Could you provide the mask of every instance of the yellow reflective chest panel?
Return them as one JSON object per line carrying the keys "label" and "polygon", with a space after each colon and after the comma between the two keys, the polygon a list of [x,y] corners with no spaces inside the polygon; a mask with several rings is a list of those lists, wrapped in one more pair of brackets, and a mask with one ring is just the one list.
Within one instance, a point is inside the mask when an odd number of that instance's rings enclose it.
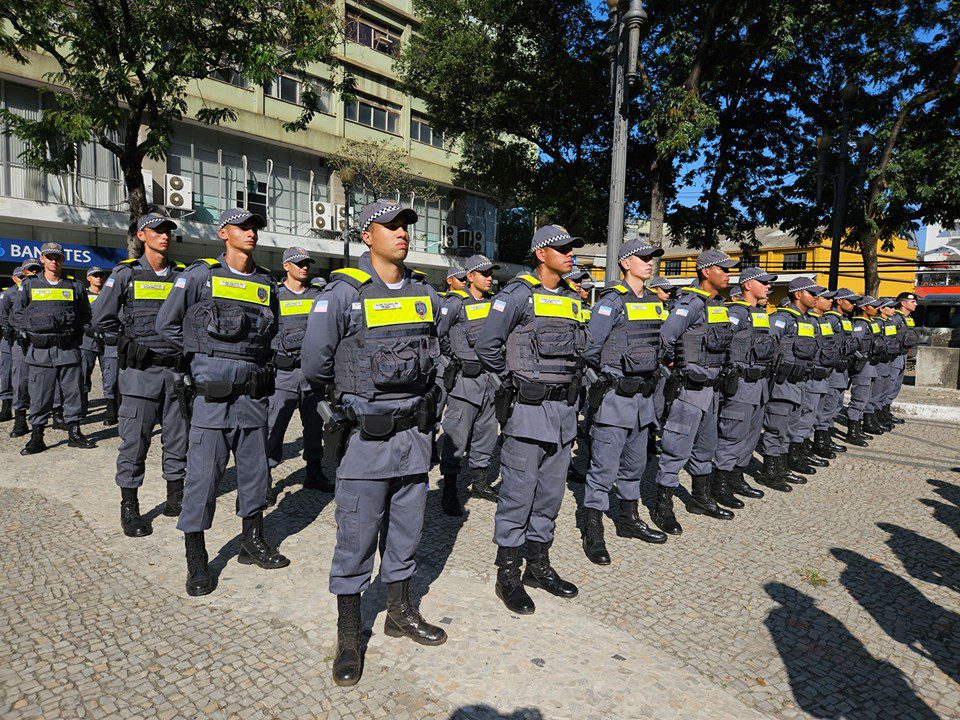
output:
{"label": "yellow reflective chest panel", "polygon": [[915,327],[915,322],[913,318],[911,317],[905,317],[905,321],[907,326],[910,327]]}
{"label": "yellow reflective chest panel", "polygon": [[715,323],[725,323],[729,322],[729,317],[727,308],[724,306],[706,306],[708,323],[712,324]]}
{"label": "yellow reflective chest panel", "polygon": [[852,332],[853,328],[852,321],[845,318],[841,320],[842,327],[845,332]]}
{"label": "yellow reflective chest panel", "polygon": [[270,287],[266,285],[249,281],[213,275],[211,279],[212,297],[234,300],[264,306],[270,305]]}
{"label": "yellow reflective chest panel", "polygon": [[640,303],[634,302],[626,302],[624,305],[626,312],[628,321],[653,320],[663,320],[668,316],[661,302]]}
{"label": "yellow reflective chest panel", "polygon": [[88,293],[88,303],[92,304],[99,296],[99,295],[92,293]]}
{"label": "yellow reflective chest panel", "polygon": [[70,288],[31,288],[31,301],[70,301],[74,300],[74,291]]}
{"label": "yellow reflective chest panel", "polygon": [[750,315],[753,327],[758,328],[770,328],[769,315],[765,312],[759,312],[755,313],[751,313]]}
{"label": "yellow reflective chest panel", "polygon": [[465,313],[468,321],[479,320],[487,317],[489,314],[491,304],[487,301],[482,303],[472,303],[464,305]]}
{"label": "yellow reflective chest panel", "polygon": [[892,324],[888,324],[884,326],[884,334],[887,336],[897,336],[897,329],[896,325]]}
{"label": "yellow reflective chest panel", "polygon": [[148,281],[134,280],[134,298],[138,300],[165,300],[168,296],[173,286],[173,282]]}
{"label": "yellow reflective chest panel", "polygon": [[429,295],[364,300],[364,310],[366,326],[370,328],[404,324],[414,324],[434,321],[433,307]]}
{"label": "yellow reflective chest panel", "polygon": [[535,316],[544,317],[564,318],[580,322],[582,317],[582,308],[580,300],[563,297],[554,297],[536,293],[533,296],[533,307]]}
{"label": "yellow reflective chest panel", "polygon": [[813,324],[802,322],[797,322],[798,330],[798,336],[803,337],[815,337],[815,332]]}
{"label": "yellow reflective chest panel", "polygon": [[881,332],[881,328],[879,324],[871,321],[870,323],[873,334],[878,334]]}
{"label": "yellow reflective chest panel", "polygon": [[820,330],[822,336],[832,336],[834,333],[832,326],[829,322],[823,322],[819,324]]}
{"label": "yellow reflective chest panel", "polygon": [[280,300],[280,311],[282,316],[302,315],[309,314],[313,303],[314,298],[301,298],[299,299],[292,299]]}

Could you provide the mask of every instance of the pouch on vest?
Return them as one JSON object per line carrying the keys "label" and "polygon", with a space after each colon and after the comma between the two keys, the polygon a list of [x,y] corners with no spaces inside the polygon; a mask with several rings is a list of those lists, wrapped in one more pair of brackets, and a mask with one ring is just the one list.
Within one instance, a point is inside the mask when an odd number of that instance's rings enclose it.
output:
{"label": "pouch on vest", "polygon": [[207,321],[205,328],[209,336],[216,340],[229,342],[242,339],[246,336],[248,328],[248,322],[243,310],[237,305],[212,303],[203,308],[203,316]]}
{"label": "pouch on vest", "polygon": [[578,350],[574,328],[566,324],[561,323],[551,327],[545,323],[533,338],[538,354],[542,357],[572,357],[576,355]]}
{"label": "pouch on vest", "polygon": [[283,332],[279,338],[277,344],[280,350],[285,354],[295,356],[299,356],[302,346],[306,331],[302,326],[298,328],[291,328]]}
{"label": "pouch on vest", "polygon": [[156,336],[155,330],[157,314],[156,308],[133,307],[134,308],[126,307],[121,318],[122,325],[126,335],[132,339]]}
{"label": "pouch on vest", "polygon": [[635,396],[641,389],[643,382],[641,378],[637,377],[623,377],[618,380],[615,385],[615,393],[620,396],[631,398]]}
{"label": "pouch on vest", "polygon": [[793,340],[793,354],[799,359],[811,361],[816,358],[818,346],[815,338],[803,337],[796,336]]}
{"label": "pouch on vest", "polygon": [[31,312],[25,313],[26,319],[26,328],[29,333],[42,334],[49,334],[60,333],[62,328],[71,328],[74,323],[75,316],[72,310],[61,308],[56,313],[44,310],[35,310],[31,308]]}
{"label": "pouch on vest", "polygon": [[469,347],[471,348],[475,347],[477,339],[478,339],[483,326],[479,323],[466,323],[465,336]]}
{"label": "pouch on vest", "polygon": [[725,325],[709,325],[704,336],[704,347],[711,353],[724,355],[729,350],[733,336],[732,330]]}
{"label": "pouch on vest", "polygon": [[645,347],[641,348],[637,348],[629,354],[625,354],[621,355],[621,369],[625,376],[641,375],[653,372],[659,367],[657,349],[653,347]]}
{"label": "pouch on vest", "polygon": [[906,350],[910,350],[920,345],[922,341],[920,333],[914,327],[907,327],[901,336],[902,340],[902,347]]}
{"label": "pouch on vest", "polygon": [[841,343],[830,343],[820,348],[820,364],[826,367],[835,367],[841,363],[845,355],[844,350]]}
{"label": "pouch on vest", "polygon": [[429,341],[426,337],[403,343],[398,343],[391,347],[379,344],[371,356],[371,365],[372,381],[377,388],[383,390],[407,387],[417,383],[431,370]]}
{"label": "pouch on vest", "polygon": [[539,383],[532,383],[520,382],[518,390],[518,400],[521,404],[534,405],[542,405],[545,400],[547,393],[547,386]]}
{"label": "pouch on vest", "polygon": [[482,366],[479,361],[465,360],[461,360],[461,370],[464,376],[468,378],[474,378],[479,377],[482,372]]}
{"label": "pouch on vest", "polygon": [[776,339],[769,335],[764,334],[753,338],[754,342],[749,354],[752,361],[751,364],[769,364],[774,358],[776,354],[778,346]]}

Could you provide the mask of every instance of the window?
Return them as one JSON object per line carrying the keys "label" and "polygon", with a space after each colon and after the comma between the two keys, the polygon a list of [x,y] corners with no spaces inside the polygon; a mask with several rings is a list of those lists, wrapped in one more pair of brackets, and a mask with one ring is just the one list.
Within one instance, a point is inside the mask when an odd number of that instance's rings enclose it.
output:
{"label": "window", "polygon": [[390,30],[358,15],[349,15],[347,19],[346,35],[348,39],[382,53],[395,58],[399,57],[400,51],[400,32]]}
{"label": "window", "polygon": [[806,268],[806,263],[807,253],[787,253],[783,255],[783,270],[802,270]]}
{"label": "window", "polygon": [[681,260],[669,260],[662,263],[662,269],[663,275],[679,275],[681,271]]}
{"label": "window", "polygon": [[311,81],[303,82],[295,78],[285,75],[279,75],[264,83],[264,91],[265,95],[287,102],[300,105],[304,104],[304,93],[309,90],[316,94],[318,99],[318,111],[332,115],[332,92],[326,85],[319,81],[315,82]]}
{"label": "window", "polygon": [[761,259],[759,255],[750,255],[744,254],[740,261],[740,268],[755,267],[760,267]]}
{"label": "window", "polygon": [[439,148],[444,148],[444,140],[442,134],[434,130],[427,118],[414,114],[411,118],[411,137],[413,140]]}
{"label": "window", "polygon": [[215,70],[210,76],[212,79],[242,88],[248,88],[248,81],[233,68]]}
{"label": "window", "polygon": [[399,126],[401,107],[390,102],[363,97],[358,97],[352,102],[347,102],[345,106],[345,119],[393,134],[399,135]]}

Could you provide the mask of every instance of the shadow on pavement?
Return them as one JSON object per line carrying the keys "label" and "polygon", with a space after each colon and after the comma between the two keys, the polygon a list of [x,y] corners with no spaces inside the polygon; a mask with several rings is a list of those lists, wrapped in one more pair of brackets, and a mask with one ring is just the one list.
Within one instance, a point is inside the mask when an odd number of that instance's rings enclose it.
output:
{"label": "shadow on pavement", "polygon": [[848,566],[841,572],[840,581],[856,601],[864,608],[887,635],[937,665],[943,673],[960,683],[960,615],[931,601],[908,581],[891,572],[878,562],[850,550],[833,548],[830,553]]}
{"label": "shadow on pavement", "polygon": [[[933,479],[929,479],[927,483],[935,488],[934,492],[941,497],[951,503],[960,508],[960,485],[958,485],[941,480]],[[958,467],[955,471],[960,471]]]}
{"label": "shadow on pavement", "polygon": [[447,720],[544,720],[544,716],[538,708],[521,708],[507,714],[500,713],[494,708],[485,704],[479,705],[469,705],[458,708],[451,713]]}
{"label": "shadow on pavement", "polygon": [[920,500],[921,503],[933,509],[933,515],[934,519],[940,522],[952,530],[960,537],[960,508],[955,506],[925,498]]}
{"label": "shadow on pavement", "polygon": [[769,612],[764,622],[787,670],[794,699],[803,711],[817,718],[831,718],[849,720],[875,720],[879,718],[917,718],[933,720],[939,716],[918,697],[901,671],[890,663],[874,657],[843,623],[817,607],[813,598],[790,586],[779,583],[767,583],[764,588],[770,597],[780,605]]}
{"label": "shadow on pavement", "polygon": [[907,572],[915,579],[949,588],[960,593],[960,554],[943,544],[903,527],[886,523],[877,523],[879,528],[890,534],[886,543],[900,560]]}

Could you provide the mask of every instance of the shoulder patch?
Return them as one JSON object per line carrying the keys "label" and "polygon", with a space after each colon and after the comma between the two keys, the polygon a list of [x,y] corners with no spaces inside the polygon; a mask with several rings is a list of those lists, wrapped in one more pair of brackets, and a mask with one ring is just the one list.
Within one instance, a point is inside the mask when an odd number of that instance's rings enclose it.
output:
{"label": "shoulder patch", "polygon": [[173,261],[173,268],[177,270],[184,270],[186,267],[184,263],[175,261],[174,263]]}
{"label": "shoulder patch", "polygon": [[342,268],[334,271],[330,274],[330,282],[331,284],[337,281],[343,281],[357,289],[371,282],[373,278],[367,273],[355,268]]}
{"label": "shoulder patch", "polygon": [[202,258],[194,261],[188,268],[200,267],[209,268],[211,269],[221,266],[218,260],[210,258]]}
{"label": "shoulder patch", "polygon": [[119,262],[118,265],[131,265],[135,264],[139,262],[139,258],[129,258]]}
{"label": "shoulder patch", "polygon": [[531,274],[521,274],[508,281],[507,285],[513,284],[518,282],[532,288],[541,285],[541,283],[537,277]]}

